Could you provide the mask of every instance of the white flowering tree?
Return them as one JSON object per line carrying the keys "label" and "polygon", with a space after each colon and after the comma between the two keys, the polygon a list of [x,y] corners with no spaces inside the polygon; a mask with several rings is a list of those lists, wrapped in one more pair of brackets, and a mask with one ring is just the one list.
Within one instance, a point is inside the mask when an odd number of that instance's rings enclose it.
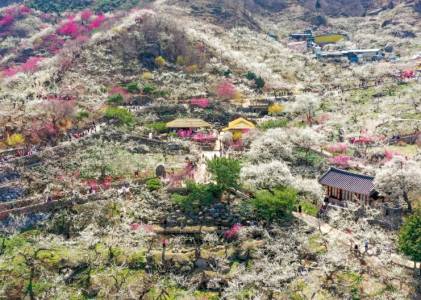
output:
{"label": "white flowering tree", "polygon": [[324,135],[310,128],[306,127],[307,128],[297,128],[293,130],[292,131],[290,137],[292,143],[300,147],[308,150],[313,147],[319,146],[323,143],[325,139]]}
{"label": "white flowering tree", "polygon": [[279,161],[272,161],[268,163],[256,165],[248,165],[243,167],[241,171],[240,177],[243,183],[251,187],[258,189],[273,188],[281,186],[289,186],[293,184],[294,179],[286,163],[278,160]]}
{"label": "white flowering tree", "polygon": [[321,200],[323,196],[323,191],[322,186],[316,181],[318,180],[312,179],[304,178],[297,176],[294,180],[292,184],[293,187],[299,191],[299,192],[304,194],[309,197],[316,202]]}
{"label": "white flowering tree", "polygon": [[270,129],[252,143],[248,155],[252,162],[260,162],[276,160],[282,159],[285,160],[289,160],[292,155],[292,146],[289,140],[288,134],[285,130],[280,128]]}
{"label": "white flowering tree", "polygon": [[311,127],[313,123],[313,118],[317,109],[320,107],[320,100],[318,96],[314,94],[301,94],[303,95],[298,95],[295,102],[288,108],[290,112],[305,116],[306,120]]}
{"label": "white flowering tree", "polygon": [[396,202],[403,200],[407,205],[409,211],[412,211],[412,202],[411,195],[421,191],[421,186],[420,182],[421,174],[421,163],[414,160],[407,160],[401,157],[396,157],[379,169],[375,177],[375,188],[381,193],[389,197]]}

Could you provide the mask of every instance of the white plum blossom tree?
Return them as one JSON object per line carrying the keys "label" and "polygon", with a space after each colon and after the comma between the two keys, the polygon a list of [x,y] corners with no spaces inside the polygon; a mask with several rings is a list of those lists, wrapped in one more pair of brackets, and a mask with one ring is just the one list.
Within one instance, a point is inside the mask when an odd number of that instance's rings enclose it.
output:
{"label": "white plum blossom tree", "polygon": [[294,180],[292,186],[296,189],[301,193],[303,193],[310,197],[310,198],[316,202],[321,200],[323,196],[323,190],[321,185],[314,179],[303,178],[298,176],[296,176]]}
{"label": "white plum blossom tree", "polygon": [[311,128],[305,127],[307,128],[295,128],[291,131],[290,138],[293,144],[308,150],[313,147],[319,146],[324,142],[325,138],[325,136]]}
{"label": "white plum blossom tree", "polygon": [[421,176],[421,163],[414,160],[407,160],[401,157],[394,157],[391,161],[387,163],[380,169],[378,171],[375,178],[375,188],[381,193],[391,198],[392,201],[398,202],[402,200],[406,203],[409,211],[412,211],[412,205],[411,194],[421,192],[421,186],[420,182]]}
{"label": "white plum blossom tree", "polygon": [[280,128],[270,129],[258,138],[252,143],[249,151],[248,156],[252,162],[260,162],[276,160],[282,159],[283,160],[289,160],[292,155],[292,146],[289,141],[289,137],[286,131]]}
{"label": "white plum blossom tree", "polygon": [[240,177],[243,182],[250,187],[258,189],[273,188],[281,186],[288,186],[293,185],[294,179],[286,163],[278,160],[279,161],[272,161],[268,163],[256,165],[248,165],[243,167],[241,171]]}
{"label": "white plum blossom tree", "polygon": [[317,95],[308,93],[309,94],[306,94],[298,95],[295,100],[296,100],[290,107],[289,105],[288,111],[296,114],[303,115],[305,116],[306,120],[311,127],[313,123],[313,118],[316,111],[320,106],[320,100],[318,96]]}

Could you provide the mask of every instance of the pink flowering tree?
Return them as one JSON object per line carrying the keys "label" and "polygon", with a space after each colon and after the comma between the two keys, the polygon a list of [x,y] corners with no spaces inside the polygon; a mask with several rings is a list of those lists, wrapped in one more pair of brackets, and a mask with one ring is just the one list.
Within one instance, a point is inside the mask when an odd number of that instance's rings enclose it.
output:
{"label": "pink flowering tree", "polygon": [[100,28],[103,23],[104,23],[106,19],[105,15],[101,15],[103,14],[96,16],[96,17],[88,26],[88,27],[90,30],[94,30]]}
{"label": "pink flowering tree", "polygon": [[232,82],[228,80],[224,80],[218,84],[216,91],[218,96],[221,98],[226,99],[231,99],[235,96],[236,90],[235,86]]}
{"label": "pink flowering tree", "polygon": [[227,240],[232,240],[237,237],[242,227],[242,225],[238,223],[236,223],[228,230],[224,232],[224,238]]}
{"label": "pink flowering tree", "polygon": [[35,72],[38,68],[38,64],[45,58],[37,56],[32,56],[34,57],[30,57],[25,63],[21,65],[21,72],[31,72],[29,73]]}
{"label": "pink flowering tree", "polygon": [[35,57],[30,57],[26,62],[19,66],[13,66],[6,69],[2,71],[3,76],[10,77],[11,77],[21,72],[30,73],[35,72],[38,68],[38,64],[45,58],[41,57],[39,57],[33,56]]}
{"label": "pink flowering tree", "polygon": [[217,138],[214,134],[204,133],[199,132],[192,135],[192,140],[196,142],[203,143],[208,143],[215,142]]}
{"label": "pink flowering tree", "polygon": [[80,33],[80,27],[78,23],[72,18],[68,18],[68,20],[61,25],[57,30],[57,33],[60,35],[69,36],[72,38],[76,38]]}
{"label": "pink flowering tree", "polygon": [[87,22],[85,21],[89,21],[93,14],[93,12],[89,9],[85,9],[87,10],[83,10],[80,15],[82,21]]}
{"label": "pink flowering tree", "polygon": [[181,129],[177,131],[177,136],[181,138],[189,138],[193,135],[193,131],[190,129]]}
{"label": "pink flowering tree", "polygon": [[352,157],[345,155],[340,155],[329,159],[329,162],[334,165],[341,167],[346,168],[350,166],[350,162],[352,158]]}
{"label": "pink flowering tree", "polygon": [[348,149],[348,145],[345,143],[336,143],[338,144],[334,144],[327,146],[326,150],[332,153],[346,153]]}
{"label": "pink flowering tree", "polygon": [[192,106],[200,107],[201,108],[205,108],[209,107],[210,101],[209,103],[209,99],[205,98],[193,98],[190,103],[191,103]]}

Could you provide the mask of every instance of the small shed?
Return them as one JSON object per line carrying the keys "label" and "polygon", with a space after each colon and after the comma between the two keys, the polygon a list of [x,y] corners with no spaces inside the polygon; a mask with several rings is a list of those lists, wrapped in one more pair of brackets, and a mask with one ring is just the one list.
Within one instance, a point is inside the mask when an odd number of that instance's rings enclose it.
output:
{"label": "small shed", "polygon": [[229,122],[229,123],[228,127],[224,128],[223,131],[228,131],[232,133],[234,141],[238,141],[242,139],[244,133],[246,133],[250,131],[251,130],[256,128],[255,124],[241,117]]}
{"label": "small shed", "polygon": [[205,121],[200,119],[186,118],[179,118],[181,119],[176,119],[166,124],[166,127],[172,129],[193,129],[206,128],[210,128],[211,126],[212,125]]}
{"label": "small shed", "polygon": [[368,203],[372,200],[377,199],[377,193],[374,188],[374,177],[351,172],[337,168],[332,167],[319,179],[319,183],[324,187],[327,200],[334,200],[331,202],[346,201],[351,201],[363,203]]}
{"label": "small shed", "polygon": [[240,131],[253,129],[256,128],[255,124],[241,117],[229,122],[228,127],[224,128],[223,131],[235,131],[240,130]]}

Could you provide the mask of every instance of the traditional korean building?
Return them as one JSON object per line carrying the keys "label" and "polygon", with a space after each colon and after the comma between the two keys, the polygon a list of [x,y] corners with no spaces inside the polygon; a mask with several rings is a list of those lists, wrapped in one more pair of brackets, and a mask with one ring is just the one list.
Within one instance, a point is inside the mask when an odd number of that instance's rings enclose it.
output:
{"label": "traditional korean building", "polygon": [[255,124],[241,117],[229,122],[228,127],[224,128],[223,131],[228,131],[232,133],[233,135],[233,139],[234,141],[241,140],[243,134],[248,132],[251,130],[256,128]]}
{"label": "traditional korean building", "polygon": [[[357,202],[363,204],[368,204],[373,200],[377,199],[378,194],[374,188],[374,177],[351,172],[332,167],[319,179],[319,183],[323,186],[325,191],[326,201],[337,204],[347,201]],[[346,203],[342,203],[342,204],[346,205]]]}
{"label": "traditional korean building", "polygon": [[179,118],[181,119],[176,119],[166,124],[166,127],[172,129],[191,129],[210,128],[211,126],[212,125],[205,121],[200,119],[184,118]]}
{"label": "traditional korean building", "polygon": [[224,128],[223,131],[247,131],[256,127],[255,124],[241,117],[229,122],[228,127]]}

